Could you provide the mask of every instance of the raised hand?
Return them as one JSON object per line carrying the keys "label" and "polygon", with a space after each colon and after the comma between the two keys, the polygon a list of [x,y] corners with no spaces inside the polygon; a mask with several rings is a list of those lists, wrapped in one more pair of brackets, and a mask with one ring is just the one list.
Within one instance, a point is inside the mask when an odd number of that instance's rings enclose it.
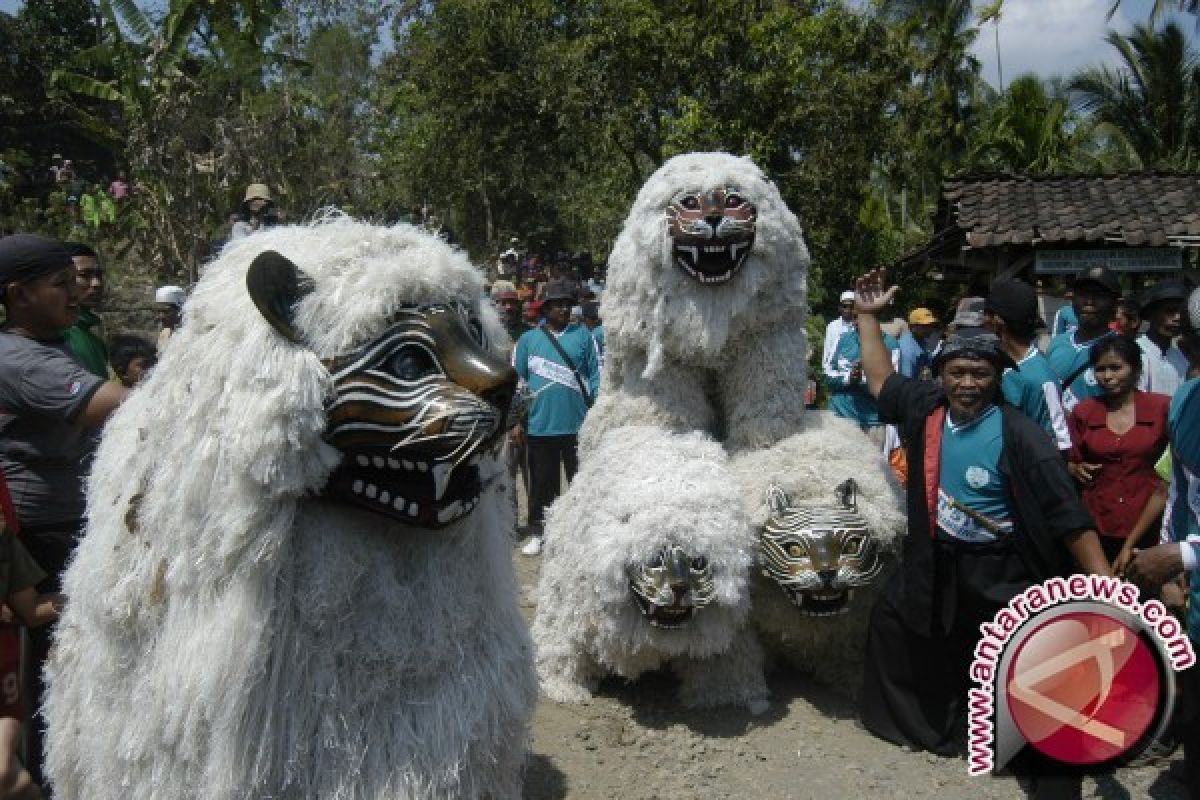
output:
{"label": "raised hand", "polygon": [[899,289],[899,286],[886,287],[886,271],[883,267],[866,272],[856,280],[855,291],[855,311],[861,314],[877,314],[889,306]]}

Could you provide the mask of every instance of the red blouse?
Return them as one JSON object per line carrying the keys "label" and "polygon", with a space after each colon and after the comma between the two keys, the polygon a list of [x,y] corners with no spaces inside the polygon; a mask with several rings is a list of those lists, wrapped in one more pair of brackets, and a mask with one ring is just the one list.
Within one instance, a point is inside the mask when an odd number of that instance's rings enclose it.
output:
{"label": "red blouse", "polygon": [[1074,445],[1070,461],[1101,464],[1091,484],[1083,488],[1082,497],[1101,534],[1121,538],[1127,537],[1154,490],[1161,482],[1153,468],[1168,444],[1166,424],[1170,396],[1134,390],[1135,425],[1120,437],[1107,427],[1107,409],[1101,398],[1088,398],[1072,409],[1069,420]]}

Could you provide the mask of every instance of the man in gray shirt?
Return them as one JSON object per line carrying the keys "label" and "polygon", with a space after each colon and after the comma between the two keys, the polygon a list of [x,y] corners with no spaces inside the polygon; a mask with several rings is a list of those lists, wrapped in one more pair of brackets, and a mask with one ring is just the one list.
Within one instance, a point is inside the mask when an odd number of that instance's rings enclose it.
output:
{"label": "man in gray shirt", "polygon": [[[126,388],[103,380],[85,369],[69,352],[61,333],[74,324],[79,312],[79,289],[71,256],[60,242],[38,236],[21,234],[0,238],[0,302],[5,308],[6,322],[0,329],[0,470],[4,471],[13,500],[24,546],[48,576],[37,588],[43,592],[58,591],[62,574],[82,528],[85,505],[83,484],[97,429],[127,396]],[[51,641],[47,629],[31,631],[32,655],[38,679]],[[41,740],[39,726],[31,726],[28,765],[35,778],[40,780]],[[37,679],[31,700],[40,708],[41,686]]]}

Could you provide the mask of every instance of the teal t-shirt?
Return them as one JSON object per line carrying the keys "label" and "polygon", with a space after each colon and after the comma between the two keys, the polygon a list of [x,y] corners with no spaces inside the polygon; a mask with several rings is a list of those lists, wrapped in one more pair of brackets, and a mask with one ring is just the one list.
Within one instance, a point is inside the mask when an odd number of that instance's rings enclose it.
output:
{"label": "teal t-shirt", "polygon": [[[947,413],[941,442],[937,519],[939,537],[979,543],[992,542],[1013,531],[1007,483],[998,468],[1003,442],[1002,415],[997,406],[991,406],[972,421],[963,425],[955,425]],[[988,526],[956,506],[964,506],[988,520],[998,531],[990,530]]]}
{"label": "teal t-shirt", "polygon": [[1100,396],[1103,391],[1096,381],[1094,370],[1089,366],[1076,376],[1069,386],[1061,385],[1064,380],[1089,362],[1091,346],[1101,339],[1115,334],[1107,332],[1089,341],[1076,343],[1076,332],[1068,332],[1053,337],[1047,351],[1046,358],[1061,387],[1063,406],[1068,412],[1084,399]]}
{"label": "teal t-shirt", "polygon": [[[513,364],[521,380],[525,382],[532,396],[526,432],[532,436],[557,436],[577,434],[588,409],[575,376],[545,334],[554,335],[551,330],[536,328],[528,331],[521,336],[514,351]],[[581,325],[569,325],[556,339],[574,364],[593,398],[598,390],[599,378],[595,342],[587,328]]]}
{"label": "teal t-shirt", "polygon": [[1018,362],[1016,369],[1009,368],[1004,371],[1001,386],[1003,395],[1006,401],[1039,424],[1053,440],[1059,450],[1070,450],[1072,443],[1061,398],[1058,379],[1051,369],[1047,360],[1035,346],[1031,346],[1025,356]]}
{"label": "teal t-shirt", "polygon": [[[1200,557],[1200,379],[1195,379],[1182,385],[1173,396],[1168,416],[1168,431],[1172,461],[1172,476],[1164,519],[1164,528],[1170,539],[1192,547]],[[1200,642],[1200,579],[1194,571],[1191,578],[1191,598],[1188,615],[1189,637]]]}
{"label": "teal t-shirt", "polygon": [[[829,408],[838,416],[854,420],[863,428],[881,426],[877,403],[868,391],[865,379],[851,384],[847,379],[855,364],[861,362],[861,344],[857,327],[852,327],[843,332],[838,341],[830,364],[825,374],[826,385],[831,389]],[[885,333],[883,337],[885,346],[892,354],[893,366],[896,366],[899,344],[895,338]]]}

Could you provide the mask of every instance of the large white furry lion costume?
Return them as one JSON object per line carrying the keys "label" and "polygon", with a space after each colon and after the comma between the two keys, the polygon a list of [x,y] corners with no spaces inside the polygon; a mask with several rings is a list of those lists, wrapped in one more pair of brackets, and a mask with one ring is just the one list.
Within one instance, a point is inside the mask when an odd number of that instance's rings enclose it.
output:
{"label": "large white furry lion costume", "polygon": [[[808,256],[800,225],[772,183],[746,158],[711,152],[679,156],[665,163],[641,189],[610,257],[607,289],[601,302],[608,346],[600,394],[580,433],[581,472],[547,517],[546,546],[534,633],[542,688],[555,700],[581,700],[602,667],[626,676],[662,661],[681,675],[683,700],[692,705],[735,703],[761,710],[765,696],[761,649],[749,624],[752,586],[761,583],[755,563],[772,480],[799,499],[834,504],[833,487],[853,476],[861,483],[858,501],[890,550],[898,527],[899,496],[885,475],[877,450],[856,427],[825,414],[804,416]],[[763,627],[773,645],[789,640],[812,650],[812,657],[789,659],[826,677],[857,671],[862,631],[830,619],[812,620],[791,605],[773,608],[770,586],[752,591],[765,597]],[[660,591],[658,603],[632,602],[641,573],[660,581],[656,549],[677,547],[690,556],[705,558],[714,583],[721,574],[724,593],[719,604],[699,605],[679,569],[675,596]],[[565,611],[564,587],[571,586],[584,608]],[[631,502],[648,509],[635,525]],[[683,626],[664,626],[662,621],[686,614]],[[688,680],[692,669],[703,669],[704,683]],[[628,515],[613,519],[607,509],[627,509]],[[704,465],[703,481],[692,474],[696,462]]]}
{"label": "large white furry lion costume", "polygon": [[[430,424],[449,437],[471,401],[443,343],[467,328],[456,317],[502,341],[496,316],[480,308],[482,279],[462,254],[411,227],[380,228],[338,217],[306,227],[279,228],[235,242],[208,266],[158,367],[109,421],[90,478],[87,533],[64,580],[69,599],[48,671],[49,769],[58,798],[516,798],[536,689],[530,640],[519,612],[511,562],[512,508],[496,475],[506,471],[482,446],[465,461],[423,456],[410,448],[431,407],[396,410],[403,400],[381,399],[402,373],[466,405]],[[461,457],[481,441],[474,432],[498,427],[496,409],[475,403],[479,415],[459,442]],[[408,432],[375,455],[347,455],[392,428]],[[247,291],[257,264],[272,252],[266,266],[253,299]],[[447,524],[434,532],[403,523],[405,516]],[[402,479],[414,487],[405,498],[387,488]],[[274,297],[291,264],[295,280]]]}

